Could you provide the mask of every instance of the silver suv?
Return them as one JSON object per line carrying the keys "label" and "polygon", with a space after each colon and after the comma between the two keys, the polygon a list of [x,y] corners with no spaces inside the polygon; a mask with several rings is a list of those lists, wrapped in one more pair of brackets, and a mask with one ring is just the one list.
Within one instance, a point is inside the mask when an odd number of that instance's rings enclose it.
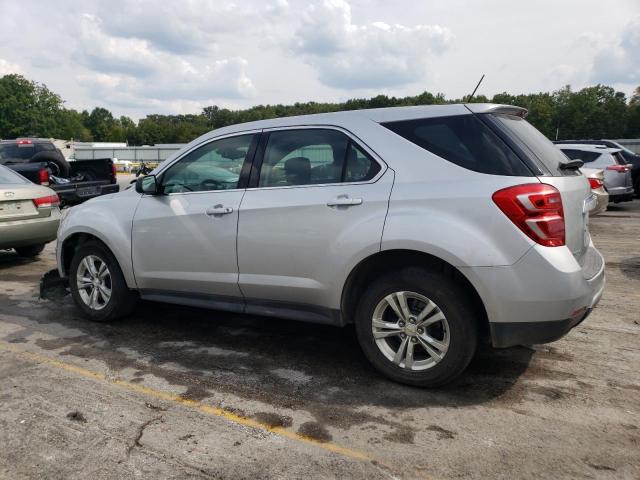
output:
{"label": "silver suv", "polygon": [[524,119],[526,111],[518,107],[482,104],[364,110],[266,120],[222,128],[196,139],[127,191],[95,199],[72,209],[61,224],[57,247],[58,271],[68,282],[76,305],[93,321],[110,321],[131,313],[137,298],[342,326],[354,323],[363,352],[377,370],[397,381],[420,386],[437,386],[457,377],[471,361],[479,339],[489,336],[494,347],[555,341],[584,319],[600,299],[605,283],[603,258],[592,244],[587,228],[591,198],[588,180],[578,172],[581,162],[571,161]]}

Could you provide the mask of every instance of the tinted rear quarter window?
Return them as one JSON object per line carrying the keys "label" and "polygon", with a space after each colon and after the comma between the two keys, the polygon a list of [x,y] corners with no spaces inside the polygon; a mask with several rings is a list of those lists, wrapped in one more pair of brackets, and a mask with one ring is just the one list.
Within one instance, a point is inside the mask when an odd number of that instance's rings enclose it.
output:
{"label": "tinted rear quarter window", "polygon": [[481,173],[508,176],[532,176],[531,172],[514,152],[492,130],[473,114],[383,123],[382,125],[404,138],[430,152],[461,167]]}

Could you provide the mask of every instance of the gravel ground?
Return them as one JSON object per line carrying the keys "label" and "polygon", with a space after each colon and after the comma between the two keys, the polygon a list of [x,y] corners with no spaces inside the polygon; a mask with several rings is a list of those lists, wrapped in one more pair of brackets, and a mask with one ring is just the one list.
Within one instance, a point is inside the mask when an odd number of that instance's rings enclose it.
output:
{"label": "gravel ground", "polygon": [[543,478],[640,478],[640,201],[618,205],[590,222],[595,244],[607,258],[608,285],[600,305],[586,321],[561,340],[550,345],[481,351],[464,376],[446,388],[435,390],[409,388],[385,380],[370,368],[360,352],[352,330],[143,302],[128,320],[106,325],[88,323],[79,316],[68,296],[60,302],[39,301],[36,292],[40,274],[54,266],[53,244],[35,261],[22,260],[10,252],[0,252],[0,478],[182,478]]}

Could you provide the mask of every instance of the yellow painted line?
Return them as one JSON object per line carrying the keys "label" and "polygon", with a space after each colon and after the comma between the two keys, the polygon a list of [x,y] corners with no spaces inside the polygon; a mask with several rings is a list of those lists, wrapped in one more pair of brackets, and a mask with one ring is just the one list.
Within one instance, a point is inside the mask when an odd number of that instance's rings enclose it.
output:
{"label": "yellow painted line", "polygon": [[285,438],[312,445],[327,451],[355,460],[371,462],[375,460],[376,465],[386,466],[384,463],[371,457],[368,453],[329,442],[322,442],[310,437],[293,432],[281,427],[276,427],[248,418],[241,416],[223,409],[211,406],[198,401],[183,398],[179,395],[151,388],[121,380],[111,380],[103,374],[15,347],[15,346],[0,341],[0,349],[11,352],[36,362],[104,383],[112,384],[129,391],[146,395],[193,409],[212,416],[223,418],[233,423],[273,433]]}

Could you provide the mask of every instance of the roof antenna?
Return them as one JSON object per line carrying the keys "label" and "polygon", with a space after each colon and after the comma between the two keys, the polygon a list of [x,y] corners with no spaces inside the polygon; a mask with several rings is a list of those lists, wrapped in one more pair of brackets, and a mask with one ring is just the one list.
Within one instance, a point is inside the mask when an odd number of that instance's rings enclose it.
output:
{"label": "roof antenna", "polygon": [[483,73],[480,79],[472,93],[467,99],[465,103],[469,103],[474,96],[476,92],[483,80],[485,76]]}

